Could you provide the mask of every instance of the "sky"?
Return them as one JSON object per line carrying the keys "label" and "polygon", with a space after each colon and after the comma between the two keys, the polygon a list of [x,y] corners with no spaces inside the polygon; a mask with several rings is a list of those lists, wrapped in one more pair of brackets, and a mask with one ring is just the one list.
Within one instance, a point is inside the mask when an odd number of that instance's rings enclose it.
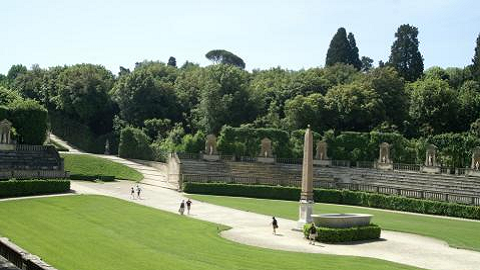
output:
{"label": "sky", "polygon": [[28,67],[38,63],[41,67],[87,63],[101,64],[116,74],[121,66],[133,69],[135,62],[146,60],[158,60],[166,63],[170,56],[174,56],[179,66],[187,60],[205,66],[210,64],[204,54],[213,49],[223,49],[233,52],[244,60],[248,69],[266,69],[279,66],[293,70],[323,66],[330,41],[340,26],[354,34],[360,55],[370,57],[377,63],[388,59],[396,30],[402,23],[418,26],[420,46],[426,68],[433,66],[450,67],[463,67],[470,64],[474,53],[475,41],[480,32],[480,0],[320,0],[314,1],[256,0],[230,1],[226,0],[126,1],[79,0],[75,1],[66,0],[60,1],[36,0],[10,1],[2,0],[0,7],[0,23],[2,27],[0,41],[0,73],[5,74],[13,64],[22,64]]}

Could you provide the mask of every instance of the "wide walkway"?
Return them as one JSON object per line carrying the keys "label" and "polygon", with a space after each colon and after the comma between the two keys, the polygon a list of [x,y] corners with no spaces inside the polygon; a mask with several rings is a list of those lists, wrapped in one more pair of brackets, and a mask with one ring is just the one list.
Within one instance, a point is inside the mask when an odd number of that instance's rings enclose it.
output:
{"label": "wide walkway", "polygon": [[177,190],[178,188],[177,186],[168,182],[166,173],[150,166],[144,165],[134,161],[118,157],[119,156],[112,155],[92,154],[83,152],[51,133],[49,138],[64,146],[70,151],[61,153],[66,154],[86,154],[104,158],[108,159],[127,166],[132,168],[138,171],[143,174],[144,178],[141,183],[163,187],[165,188]]}
{"label": "wide walkway", "polygon": [[[279,219],[280,230],[276,236],[272,234],[270,223],[272,217],[209,204],[194,200],[190,217],[232,227],[232,229],[222,232],[222,236],[237,242],[267,248],[291,251],[371,257],[429,269],[448,270],[479,270],[480,252],[451,248],[443,241],[412,234],[387,231],[382,231],[381,241],[342,245],[317,244],[316,246],[309,245],[300,232],[291,230],[297,225],[295,221]],[[131,201],[140,204],[171,212],[177,213],[180,202],[186,199],[184,194],[171,190],[151,185],[141,185],[143,198],[134,200],[130,198],[130,188],[134,183],[126,181],[99,184],[88,182],[73,181],[72,189],[79,193],[88,194],[97,194],[109,196]]]}

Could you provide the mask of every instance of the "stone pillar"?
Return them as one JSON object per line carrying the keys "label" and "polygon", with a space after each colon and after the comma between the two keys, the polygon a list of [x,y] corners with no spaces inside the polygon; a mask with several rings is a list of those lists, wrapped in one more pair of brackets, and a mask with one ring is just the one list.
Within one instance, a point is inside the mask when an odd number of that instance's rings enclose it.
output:
{"label": "stone pillar", "polygon": [[309,125],[305,133],[304,144],[304,152],[302,170],[302,185],[299,212],[298,229],[302,230],[304,225],[312,222],[312,216],[314,202],[313,197],[313,135],[310,129]]}
{"label": "stone pillar", "polygon": [[201,153],[201,155],[204,160],[211,161],[216,161],[220,160],[220,156],[217,151],[216,137],[214,134],[210,134],[206,136],[205,151],[203,155]]}

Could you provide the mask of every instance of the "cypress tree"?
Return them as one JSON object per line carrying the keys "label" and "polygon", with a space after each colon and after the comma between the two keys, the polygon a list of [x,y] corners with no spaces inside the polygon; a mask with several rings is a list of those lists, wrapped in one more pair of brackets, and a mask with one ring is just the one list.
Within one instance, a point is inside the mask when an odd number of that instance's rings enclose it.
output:
{"label": "cypress tree", "polygon": [[351,53],[350,52],[350,44],[347,38],[346,29],[342,27],[337,30],[337,32],[332,39],[327,53],[325,66],[331,66],[337,63],[341,63],[350,64],[350,61],[349,61]]}
{"label": "cypress tree", "polygon": [[475,53],[473,58],[472,61],[473,63],[471,69],[474,76],[474,78],[475,78],[480,81],[480,34],[479,34],[476,41]]}
{"label": "cypress tree", "polygon": [[362,63],[360,59],[359,58],[359,50],[357,46],[356,47],[356,42],[353,34],[349,32],[348,36],[348,40],[350,47],[350,51],[349,64],[353,65],[357,70],[360,70],[362,66]]}
{"label": "cypress tree", "polygon": [[400,26],[395,34],[396,39],[391,48],[391,53],[388,64],[394,67],[402,77],[409,81],[414,81],[421,77],[424,69],[423,58],[418,48],[419,47],[418,34],[418,28],[407,24],[405,24]]}

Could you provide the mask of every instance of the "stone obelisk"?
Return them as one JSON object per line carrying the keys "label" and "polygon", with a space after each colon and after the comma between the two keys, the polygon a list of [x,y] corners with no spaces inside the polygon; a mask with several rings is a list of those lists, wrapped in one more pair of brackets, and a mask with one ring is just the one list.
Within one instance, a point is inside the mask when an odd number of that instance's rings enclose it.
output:
{"label": "stone obelisk", "polygon": [[298,229],[303,229],[303,226],[307,223],[312,223],[312,214],[314,202],[313,197],[313,135],[309,125],[305,132],[304,143],[304,152],[302,170],[302,184],[300,202],[299,212]]}

